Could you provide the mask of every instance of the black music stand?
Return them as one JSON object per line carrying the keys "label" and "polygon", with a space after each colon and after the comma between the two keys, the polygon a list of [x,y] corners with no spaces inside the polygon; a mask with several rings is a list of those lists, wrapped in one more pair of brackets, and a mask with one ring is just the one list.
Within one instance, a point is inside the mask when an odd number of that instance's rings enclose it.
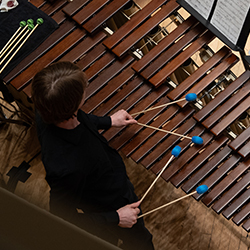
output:
{"label": "black music stand", "polygon": [[[216,35],[219,39],[233,50],[239,52],[242,58],[243,63],[246,70],[249,70],[250,60],[250,56],[246,55],[244,50],[247,39],[249,35],[250,29],[250,2],[248,6],[243,5],[245,0],[236,0],[232,1],[230,7],[232,7],[231,11],[227,8],[229,4],[227,0],[214,0],[211,2],[209,7],[206,1],[194,0],[177,0],[177,2],[200,22],[208,29]],[[239,34],[234,32],[231,32],[235,30],[239,31]],[[233,5],[240,7],[233,9]],[[241,3],[244,8],[240,8]],[[236,21],[241,20],[238,22]]]}

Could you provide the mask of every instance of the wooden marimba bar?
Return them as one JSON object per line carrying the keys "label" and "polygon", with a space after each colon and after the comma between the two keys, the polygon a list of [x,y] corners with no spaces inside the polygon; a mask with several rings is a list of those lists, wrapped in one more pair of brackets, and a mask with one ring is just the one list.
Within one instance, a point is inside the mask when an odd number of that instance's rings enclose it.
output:
{"label": "wooden marimba bar", "polygon": [[[250,149],[250,127],[246,127],[239,135],[232,132],[229,127],[250,109],[249,89],[249,70],[237,78],[230,69],[240,59],[225,46],[213,53],[208,44],[216,37],[193,17],[181,18],[179,12],[180,6],[173,0],[153,0],[140,9],[116,30],[112,31],[109,26],[131,1],[125,0],[114,1],[102,0],[75,0],[69,3],[63,0],[58,0],[51,3],[40,0],[32,0],[31,2],[50,16],[59,24],[59,28],[43,43],[27,57],[4,79],[16,97],[18,92],[23,94],[30,103],[31,91],[30,81],[36,72],[58,60],[66,60],[76,63],[86,74],[90,82],[86,96],[86,102],[82,108],[85,112],[97,115],[109,115],[122,108],[132,114],[148,108],[168,103],[184,97],[189,93],[196,93],[200,100],[191,104],[185,101],[135,116],[138,122],[189,136],[201,136],[205,142],[201,145],[196,145],[187,139],[135,125],[125,128],[113,128],[102,132],[113,147],[157,174],[168,160],[174,146],[179,145],[182,149],[179,157],[173,160],[161,177],[190,194],[199,184],[206,184],[209,188],[209,192],[202,195],[194,195],[195,200],[201,199],[204,204],[211,207],[218,213],[222,213],[227,219],[231,219],[238,225],[242,225],[248,233],[250,229],[249,209],[250,159],[248,158]],[[159,42],[153,41],[150,32],[168,20],[176,27],[170,31],[163,27],[160,32],[163,37]],[[205,51],[209,57],[198,65],[193,59],[199,55],[200,51]],[[219,90],[206,101],[203,93],[208,93],[215,85]],[[183,69],[187,61],[194,63],[191,72]],[[143,53],[139,46],[143,40],[148,53]],[[185,75],[181,81],[175,81],[179,76],[178,71]],[[22,97],[25,107],[33,108],[31,103],[27,105]],[[230,81],[221,81],[222,76]]]}

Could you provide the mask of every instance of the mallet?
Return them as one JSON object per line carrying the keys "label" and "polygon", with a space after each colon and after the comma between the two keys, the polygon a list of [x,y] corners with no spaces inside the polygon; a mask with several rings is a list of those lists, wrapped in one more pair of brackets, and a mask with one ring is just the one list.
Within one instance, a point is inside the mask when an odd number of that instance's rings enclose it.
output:
{"label": "mallet", "polygon": [[180,102],[185,100],[191,102],[189,101],[193,101],[196,100],[197,96],[195,93],[190,93],[186,95],[185,98],[180,99],[169,103],[164,104],[154,107],[141,111],[135,113],[130,116],[132,116],[139,115],[137,114],[145,113],[149,111],[153,111],[152,110],[167,106],[175,103]]}
{"label": "mallet", "polygon": [[[22,40],[27,34],[27,33],[33,29],[34,27],[34,25],[33,24],[29,24],[27,25],[28,29],[23,35],[12,47],[5,56],[0,63],[0,65],[3,63],[10,54]],[[6,50],[3,52],[5,53],[8,51]]]}
{"label": "mallet", "polygon": [[[24,40],[19,46],[17,49],[12,55],[9,59],[5,64],[1,70],[0,69],[0,74],[8,64],[16,54],[21,48],[23,45],[31,35],[38,26],[39,24],[40,26],[43,22],[43,19],[42,18],[38,18],[37,20],[37,24],[36,25],[27,36]],[[31,28],[31,25],[30,26]]]}
{"label": "mallet", "polygon": [[195,191],[189,194],[177,199],[173,201],[163,205],[150,211],[143,214],[139,216],[138,215],[138,219],[147,215],[154,212],[159,210],[163,208],[176,202],[188,197],[195,194],[196,193],[201,194],[205,193],[208,189],[208,186],[206,185],[202,185],[198,187],[197,186],[196,191]]}
{"label": "mallet", "polygon": [[141,126],[147,127],[148,128],[155,129],[155,130],[171,134],[185,138],[189,139],[194,143],[199,145],[203,144],[203,139],[201,137],[197,136],[190,137],[188,136],[183,135],[169,131],[155,127],[149,125],[143,124],[138,122],[137,124]]}
{"label": "mallet", "polygon": [[[26,23],[26,21],[21,21],[19,24],[20,27],[17,30],[5,45],[2,49],[0,53],[0,57],[2,57],[8,50],[17,39],[25,30],[25,29],[29,27],[28,26],[29,24],[33,24],[33,20],[32,19],[28,19]],[[23,28],[22,30],[20,29]]]}
{"label": "mallet", "polygon": [[161,171],[155,179],[151,185],[148,189],[143,196],[140,201],[141,204],[142,202],[148,193],[154,185],[161,175],[172,160],[174,157],[178,157],[181,151],[181,147],[177,146],[176,146],[172,149],[171,154],[172,154],[169,160],[162,169]]}

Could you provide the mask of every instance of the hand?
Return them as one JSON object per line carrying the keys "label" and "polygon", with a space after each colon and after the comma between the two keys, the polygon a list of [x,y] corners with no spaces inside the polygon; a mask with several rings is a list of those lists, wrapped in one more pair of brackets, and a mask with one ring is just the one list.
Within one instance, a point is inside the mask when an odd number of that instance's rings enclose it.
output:
{"label": "hand", "polygon": [[138,208],[140,204],[140,201],[133,203],[125,206],[117,210],[118,215],[120,220],[118,226],[122,227],[123,228],[130,228],[137,222],[138,214],[140,213],[140,209]]}
{"label": "hand", "polygon": [[137,123],[137,121],[129,114],[124,110],[120,110],[118,111],[112,115],[111,114],[111,118],[112,126],[119,127]]}

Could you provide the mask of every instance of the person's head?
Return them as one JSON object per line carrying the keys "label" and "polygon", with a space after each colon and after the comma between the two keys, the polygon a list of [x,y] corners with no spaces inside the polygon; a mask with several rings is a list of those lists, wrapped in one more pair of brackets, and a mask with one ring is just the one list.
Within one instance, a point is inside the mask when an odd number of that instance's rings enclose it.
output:
{"label": "person's head", "polygon": [[49,124],[57,124],[66,120],[69,120],[79,108],[84,96],[84,92],[87,86],[88,82],[86,75],[74,64],[70,62],[57,62],[45,68],[39,72],[35,75],[32,81],[32,99],[35,107],[41,116],[44,121]]}

